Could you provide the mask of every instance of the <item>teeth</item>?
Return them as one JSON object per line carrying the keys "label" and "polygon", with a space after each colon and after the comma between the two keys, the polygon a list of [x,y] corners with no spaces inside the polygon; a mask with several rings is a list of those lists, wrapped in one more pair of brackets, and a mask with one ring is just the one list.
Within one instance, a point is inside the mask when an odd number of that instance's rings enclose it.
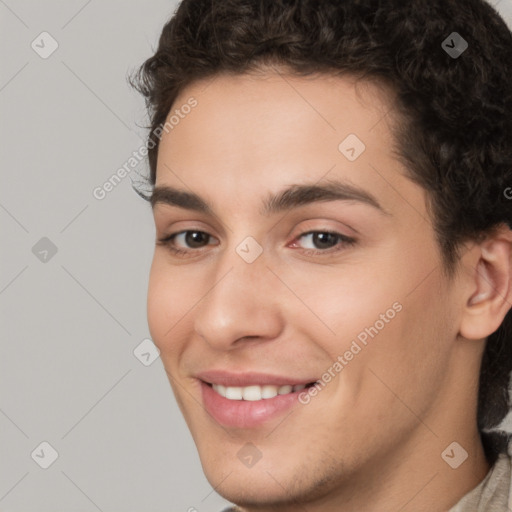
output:
{"label": "teeth", "polygon": [[257,385],[253,385],[245,387],[228,387],[216,384],[212,384],[213,389],[219,394],[227,399],[234,400],[258,401],[262,399],[268,399],[276,397],[278,395],[286,394],[304,389],[307,386],[303,384],[293,386],[289,385],[280,386],[272,385],[265,385],[261,386]]}
{"label": "teeth", "polygon": [[292,390],[292,386],[288,385],[283,385],[285,386],[280,387],[278,391],[279,396],[280,395],[290,393]]}
{"label": "teeth", "polygon": [[262,398],[262,392],[261,387],[257,385],[252,385],[254,386],[250,386],[242,388],[242,396],[244,400],[254,401],[261,400]]}
{"label": "teeth", "polygon": [[278,395],[278,388],[277,386],[269,385],[264,385],[266,386],[262,386],[262,398],[265,399],[273,398]]}
{"label": "teeth", "polygon": [[226,387],[226,393],[225,397],[232,400],[241,400],[243,396],[242,389],[244,388],[238,387]]}

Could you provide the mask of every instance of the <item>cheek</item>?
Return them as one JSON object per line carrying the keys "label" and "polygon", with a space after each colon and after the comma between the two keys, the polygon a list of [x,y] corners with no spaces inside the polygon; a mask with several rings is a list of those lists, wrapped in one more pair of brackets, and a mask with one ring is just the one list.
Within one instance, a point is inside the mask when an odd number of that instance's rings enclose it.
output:
{"label": "cheek", "polygon": [[378,264],[359,264],[334,272],[332,268],[327,272],[319,272],[311,280],[311,273],[295,274],[294,291],[310,307],[311,312],[305,311],[301,304],[295,305],[303,313],[299,323],[307,333],[307,338],[318,341],[332,362],[349,350],[350,366],[362,369],[366,366],[389,368],[390,374],[399,364],[408,373],[423,372],[428,365],[439,372],[442,366],[439,362],[449,348],[446,340],[455,334],[453,312],[450,307],[448,295],[440,269],[432,272],[436,265],[423,258],[423,262],[414,266],[411,262],[420,262],[419,255],[414,258],[400,256],[400,251],[390,255],[382,254]]}
{"label": "cheek", "polygon": [[150,272],[147,296],[147,319],[150,332],[153,342],[157,345],[160,350],[165,331],[165,327],[169,328],[170,324],[170,318],[168,305],[169,301],[169,290],[164,281],[165,276],[156,262],[156,256],[153,260]]}
{"label": "cheek", "polygon": [[[362,351],[359,379],[364,382],[366,374],[367,381],[361,388],[364,396],[372,396],[376,407],[385,416],[384,409],[378,405],[388,402],[399,410],[404,407],[397,402],[395,394],[406,404],[415,404],[415,411],[419,414],[427,409],[435,398],[438,390],[442,385],[449,369],[451,341],[456,334],[456,323],[446,290],[443,293],[442,278],[439,273],[435,272],[411,293],[412,286],[405,286],[408,280],[403,280],[404,285],[389,299],[397,299],[402,309],[380,329],[375,320],[370,320],[378,331],[377,335],[368,338],[368,343]],[[401,414],[408,415],[405,408]]]}
{"label": "cheek", "polygon": [[[295,307],[300,316],[297,324],[308,330],[309,338],[313,340],[319,340],[329,354],[334,359],[350,346],[352,340],[358,337],[364,340],[366,331],[376,325],[378,331],[386,330],[400,315],[400,294],[392,289],[397,284],[382,274],[372,273],[368,265],[364,265],[364,273],[357,265],[347,268],[341,267],[336,271],[331,268],[326,271],[317,272],[313,279],[311,271],[300,274],[295,274],[293,284],[294,293],[302,300],[304,304],[294,301]],[[304,305],[308,306],[309,312],[305,309]]]}
{"label": "cheek", "polygon": [[193,292],[197,285],[185,277],[179,270],[172,271],[169,265],[166,265],[161,256],[155,254],[150,272],[147,296],[147,317],[149,330],[153,341],[162,353],[162,357],[179,349],[179,344],[182,337],[180,333],[185,325],[193,307],[197,300],[197,291]]}

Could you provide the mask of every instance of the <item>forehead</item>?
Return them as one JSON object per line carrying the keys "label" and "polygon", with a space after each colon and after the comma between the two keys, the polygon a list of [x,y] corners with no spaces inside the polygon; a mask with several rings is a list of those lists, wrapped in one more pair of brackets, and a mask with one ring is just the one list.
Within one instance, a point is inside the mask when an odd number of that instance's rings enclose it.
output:
{"label": "forehead", "polygon": [[[358,80],[351,76],[313,75],[301,77],[278,71],[240,75],[224,74],[193,83],[184,89],[175,101],[168,118],[179,113],[180,120],[161,138],[157,166],[157,185],[168,184],[176,187],[192,189],[206,198],[215,196],[225,204],[247,204],[249,197],[280,189],[292,183],[317,182],[324,178],[339,179],[366,187],[374,194],[399,206],[403,193],[412,201],[422,201],[422,193],[405,177],[406,171],[392,152],[396,142],[391,131],[394,122],[393,93],[389,88],[378,83]],[[196,102],[195,108],[179,110],[192,99]]]}
{"label": "forehead", "polygon": [[[218,138],[228,142],[244,142],[245,147],[257,148],[273,148],[290,140],[298,142],[302,138],[316,134],[326,137],[334,142],[340,137],[353,132],[373,146],[371,139],[389,134],[389,124],[393,115],[393,94],[390,88],[381,83],[359,80],[350,75],[336,76],[321,74],[305,76],[289,75],[274,68],[247,74],[221,74],[193,83],[184,89],[175,101],[168,118],[193,98],[199,103],[188,116],[196,122],[179,121],[180,126],[174,126],[167,140],[183,136],[189,138],[195,131],[196,138],[203,137],[203,145]],[[373,129],[383,121],[379,131]],[[280,132],[279,140],[274,137],[276,132]]]}

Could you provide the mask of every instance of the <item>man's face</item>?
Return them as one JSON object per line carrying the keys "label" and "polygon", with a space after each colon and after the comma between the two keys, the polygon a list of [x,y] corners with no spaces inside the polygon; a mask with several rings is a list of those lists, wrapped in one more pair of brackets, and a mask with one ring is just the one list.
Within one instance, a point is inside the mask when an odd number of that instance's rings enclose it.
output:
{"label": "man's face", "polygon": [[[270,73],[264,76],[218,76],[212,81],[196,83],[184,90],[174,105],[172,114],[192,97],[197,101],[160,140],[156,185],[195,194],[211,206],[212,213],[159,202],[153,207],[158,240],[180,232],[170,243],[187,254],[176,254],[166,245],[156,245],[148,290],[148,323],[178,402],[196,444],[206,476],[219,493],[238,504],[284,501],[302,496],[319,497],[351,483],[355,488],[363,479],[397,464],[406,444],[419,446],[426,441],[440,453],[452,439],[436,439],[425,425],[427,417],[434,423],[446,405],[447,373],[458,328],[452,290],[445,281],[423,190],[405,177],[405,170],[394,157],[387,96],[378,86],[325,76],[302,78]],[[288,194],[265,214],[267,199],[291,187],[334,185],[346,186],[344,197]],[[316,391],[291,387],[315,382]]]}

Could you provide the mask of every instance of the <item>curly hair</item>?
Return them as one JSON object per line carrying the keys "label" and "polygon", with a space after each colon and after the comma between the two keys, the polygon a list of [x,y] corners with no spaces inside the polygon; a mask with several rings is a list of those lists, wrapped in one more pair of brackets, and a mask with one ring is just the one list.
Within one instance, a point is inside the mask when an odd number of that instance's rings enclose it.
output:
{"label": "curly hair", "polygon": [[[395,113],[401,121],[394,129],[396,157],[406,165],[408,177],[426,190],[429,211],[443,258],[443,269],[449,278],[455,274],[463,242],[480,239],[499,225],[512,226],[512,203],[505,193],[512,184],[512,34],[496,10],[482,0],[183,0],[163,28],[155,54],[145,61],[129,81],[145,98],[151,122],[147,143],[151,185],[155,184],[159,137],[154,132],[164,123],[178,95],[192,82],[224,73],[246,74],[272,64],[281,65],[297,75],[324,73],[334,75],[345,74],[390,86],[396,95]],[[510,410],[509,377],[512,367],[512,313],[510,309],[501,326],[487,338],[479,379],[477,423],[487,458],[492,464],[511,437],[495,429]],[[443,46],[445,40],[451,48],[459,35],[469,44],[461,55],[450,54]]]}

